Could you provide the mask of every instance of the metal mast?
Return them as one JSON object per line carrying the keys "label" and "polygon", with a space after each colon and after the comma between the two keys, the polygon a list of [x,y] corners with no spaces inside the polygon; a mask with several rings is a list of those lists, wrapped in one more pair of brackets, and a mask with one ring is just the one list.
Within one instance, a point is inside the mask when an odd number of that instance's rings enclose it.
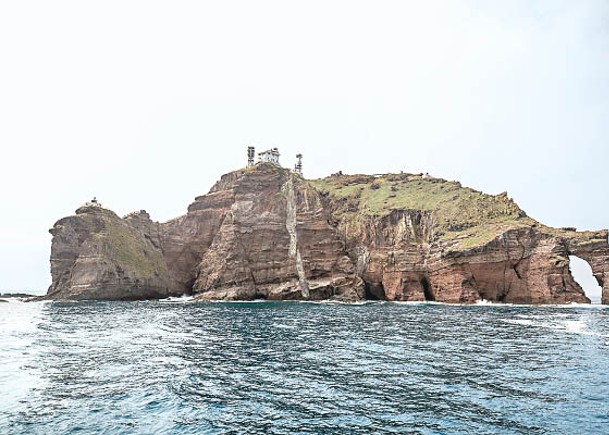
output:
{"label": "metal mast", "polygon": [[255,147],[251,146],[249,146],[248,149],[248,165],[246,166],[250,167],[254,165],[255,151]]}
{"label": "metal mast", "polygon": [[295,173],[297,173],[302,176],[302,154],[297,154],[296,157],[298,159],[296,164],[295,165],[295,170],[294,168]]}

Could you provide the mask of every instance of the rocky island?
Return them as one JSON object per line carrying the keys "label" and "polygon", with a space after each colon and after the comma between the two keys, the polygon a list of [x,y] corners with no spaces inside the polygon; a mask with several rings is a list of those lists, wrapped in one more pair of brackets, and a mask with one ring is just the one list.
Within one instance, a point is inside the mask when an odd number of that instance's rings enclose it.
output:
{"label": "rocky island", "polygon": [[350,175],[338,173],[323,179],[305,180],[297,164],[296,172],[283,168],[271,157],[254,165],[251,156],[248,167],[223,175],[207,194],[196,198],[185,215],[164,223],[153,222],[144,210],[121,217],[94,201],[78,209],[75,215],[58,220],[52,228],[51,270],[52,284],[44,298],[62,300],[139,300],[191,294],[201,300],[343,300],[436,301],[454,303],[471,303],[481,300],[511,303],[556,304],[589,302],[579,284],[571,277],[569,255],[575,255],[588,262],[602,290],[602,303],[609,304],[609,248],[607,230],[579,232],[572,228],[550,228],[527,216],[506,194],[488,195],[453,182],[420,174]]}

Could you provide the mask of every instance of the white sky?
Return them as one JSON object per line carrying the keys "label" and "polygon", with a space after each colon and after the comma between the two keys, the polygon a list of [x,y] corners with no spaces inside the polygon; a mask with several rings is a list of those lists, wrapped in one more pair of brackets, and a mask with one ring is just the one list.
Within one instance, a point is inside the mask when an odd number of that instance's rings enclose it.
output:
{"label": "white sky", "polygon": [[609,3],[605,1],[330,1],[81,1],[0,1],[0,290],[44,292],[49,284],[50,226],[96,194],[103,204],[121,214],[144,208],[161,221],[183,214],[194,197],[207,191],[222,174],[246,165],[246,146],[279,147],[285,166],[293,166],[295,153],[303,152],[305,175],[311,178],[337,172],[428,172],[489,193],[507,192],[533,217],[551,225],[595,229],[608,227],[609,142]]}

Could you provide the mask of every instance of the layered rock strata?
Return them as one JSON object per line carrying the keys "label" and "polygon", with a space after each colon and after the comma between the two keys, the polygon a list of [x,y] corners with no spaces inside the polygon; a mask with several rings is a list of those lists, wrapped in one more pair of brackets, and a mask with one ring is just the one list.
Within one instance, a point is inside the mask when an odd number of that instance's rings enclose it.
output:
{"label": "layered rock strata", "polygon": [[166,297],[172,294],[175,287],[172,281],[160,246],[159,225],[151,221],[147,213],[143,212],[133,214],[121,219],[113,212],[94,204],[79,208],[75,215],[59,220],[50,231],[53,236],[51,250],[51,267],[52,283],[46,298],[54,299],[134,300]]}
{"label": "layered rock strata", "polygon": [[[592,256],[595,260],[591,262],[595,276],[600,285],[604,286],[603,301],[607,303],[607,262],[609,258],[606,247],[590,256],[588,250],[566,238],[547,234],[533,228],[509,230],[484,245],[464,250],[449,250],[426,244],[411,244],[407,242],[390,245],[356,245],[352,248],[364,280],[368,285],[369,297],[381,299],[404,301],[423,301],[427,300],[456,303],[468,303],[484,300],[510,303],[541,304],[590,303],[579,284],[572,277],[569,267],[569,254],[586,259]],[[606,232],[596,233],[599,241],[607,237]]]}
{"label": "layered rock strata", "polygon": [[255,167],[226,174],[206,195],[196,198],[186,215],[162,224],[152,223],[145,212],[130,215],[121,220],[112,212],[97,206],[82,207],[75,215],[58,221],[52,229],[51,271],[53,279],[47,298],[60,299],[142,299],[194,293],[201,299],[211,300],[292,299],[319,300],[323,299],[358,300],[364,297],[363,285],[334,228],[330,225],[317,191],[299,176],[272,164],[260,164]]}
{"label": "layered rock strata", "polygon": [[198,263],[193,291],[203,299],[341,299],[354,300],[363,297],[362,284],[333,227],[329,223],[318,194],[308,183],[299,176],[270,164],[262,164],[253,169],[230,174],[222,179],[212,190],[211,195],[229,196],[233,199],[226,212],[211,244]]}
{"label": "layered rock strata", "polygon": [[506,194],[491,196],[462,187],[459,183],[413,174],[389,174],[382,177],[337,175],[320,180],[309,181],[273,164],[265,163],[224,175],[208,194],[196,198],[185,215],[165,223],[154,223],[144,211],[121,217],[96,205],[79,208],[75,215],[59,220],[52,229],[51,284],[47,299],[149,299],[189,293],[202,300],[298,299],[303,300],[334,299],[352,301],[367,299],[469,303],[481,300],[514,303],[581,303],[590,302],[569,271],[569,255],[576,255],[589,263],[603,291],[603,303],[609,303],[609,248],[606,231],[586,232],[546,227],[529,218]]}
{"label": "layered rock strata", "polygon": [[590,303],[583,290],[573,278],[569,267],[571,254],[577,256],[590,263],[594,276],[602,289],[602,302],[609,305],[609,248],[607,230],[578,232],[571,228],[559,229],[544,226],[530,218],[504,193],[494,196],[464,188],[459,183],[412,174],[391,174],[381,177],[337,175],[313,182],[321,193],[339,233],[344,235],[345,246],[366,285],[367,298],[401,301],[437,301],[455,303],[470,303],[482,300],[511,303],[540,304]]}

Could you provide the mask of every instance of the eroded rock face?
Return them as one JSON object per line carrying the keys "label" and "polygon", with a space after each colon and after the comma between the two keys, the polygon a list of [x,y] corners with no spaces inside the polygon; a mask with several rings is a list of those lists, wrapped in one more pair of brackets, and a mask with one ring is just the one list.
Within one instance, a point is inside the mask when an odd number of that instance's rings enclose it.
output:
{"label": "eroded rock face", "polygon": [[609,247],[607,244],[608,231],[595,232],[593,236],[583,236],[577,233],[568,233],[564,239],[566,250],[568,255],[574,255],[581,258],[589,263],[592,269],[593,274],[602,289],[602,295],[601,300],[602,304],[609,305]]}
{"label": "eroded rock face", "polygon": [[233,201],[225,216],[210,247],[203,256],[198,266],[194,291],[203,299],[334,299],[357,300],[363,296],[362,284],[334,229],[327,221],[327,217],[317,192],[299,176],[270,165],[259,165],[253,170],[245,171],[217,185],[212,194],[231,197]]}
{"label": "eroded rock face", "polygon": [[569,255],[575,255],[589,262],[597,280],[603,288],[603,303],[609,304],[609,248],[606,231],[586,232],[545,227],[529,218],[505,194],[490,196],[441,180],[405,174],[386,177],[338,176],[312,183],[274,164],[261,164],[224,175],[207,194],[196,198],[185,215],[165,223],[155,223],[144,210],[122,218],[98,206],[82,207],[72,216],[59,220],[52,229],[51,271],[53,280],[47,298],[58,299],[147,299],[190,293],[202,300],[300,299],[305,300],[335,299],[353,301],[367,298],[397,301],[435,301],[467,304],[481,300],[511,303],[551,303],[590,302],[569,271]]}
{"label": "eroded rock face", "polygon": [[427,259],[426,278],[429,284],[429,299],[450,302],[474,302],[481,299],[498,302],[521,303],[552,303],[589,302],[581,289],[569,274],[569,259],[564,254],[559,239],[545,236],[532,229],[508,231],[484,246],[464,251],[449,251],[444,253],[431,249]]}
{"label": "eroded rock face", "polygon": [[207,195],[196,198],[185,215],[163,224],[153,223],[145,212],[135,213],[121,219],[112,212],[100,207],[82,207],[75,215],[58,221],[51,231],[53,235],[51,262],[53,282],[47,297],[58,299],[142,299],[194,293],[201,299],[246,300],[260,298],[281,300],[286,299],[335,299],[353,301],[363,298],[363,285],[334,228],[330,224],[317,192],[302,178],[272,164],[259,164],[254,168],[233,172],[224,176]]}
{"label": "eroded rock face", "polygon": [[168,269],[160,249],[158,224],[153,223],[145,212],[136,213],[122,219],[111,211],[98,206],[86,206],[78,209],[75,215],[59,220],[50,231],[53,236],[51,251],[51,267],[52,283],[46,298],[57,299],[132,300],[165,297],[176,293],[176,287],[169,277]]}
{"label": "eroded rock face", "polygon": [[167,263],[172,280],[176,281],[184,293],[190,293],[196,279],[198,266],[204,255],[210,247],[234,201],[233,194],[230,190],[219,189],[218,184],[207,195],[199,197],[189,206],[187,214],[160,225],[162,250]]}
{"label": "eroded rock face", "polygon": [[364,230],[355,230],[356,237],[348,238],[347,249],[365,283],[368,298],[398,301],[435,301],[453,303],[471,303],[483,300],[508,303],[541,304],[590,303],[580,285],[573,279],[569,267],[569,255],[576,255],[589,262],[598,281],[603,288],[603,303],[608,303],[609,253],[606,231],[587,233],[546,232],[543,228],[531,227],[506,231],[489,242],[475,248],[461,249],[432,242],[430,225],[434,218],[415,211],[394,211],[391,215],[377,218],[364,218],[362,224]]}
{"label": "eroded rock face", "polygon": [[569,267],[569,255],[575,255],[589,262],[597,280],[603,288],[603,303],[609,303],[609,248],[606,231],[592,232],[578,232],[573,229],[558,229],[546,227],[529,218],[505,193],[493,196],[462,187],[459,183],[407,174],[395,174],[379,177],[336,175],[315,182],[339,234],[344,235],[345,247],[366,285],[367,298],[397,301],[434,301],[454,303],[471,303],[482,300],[511,303],[543,304],[590,303],[580,285],[573,279]]}

